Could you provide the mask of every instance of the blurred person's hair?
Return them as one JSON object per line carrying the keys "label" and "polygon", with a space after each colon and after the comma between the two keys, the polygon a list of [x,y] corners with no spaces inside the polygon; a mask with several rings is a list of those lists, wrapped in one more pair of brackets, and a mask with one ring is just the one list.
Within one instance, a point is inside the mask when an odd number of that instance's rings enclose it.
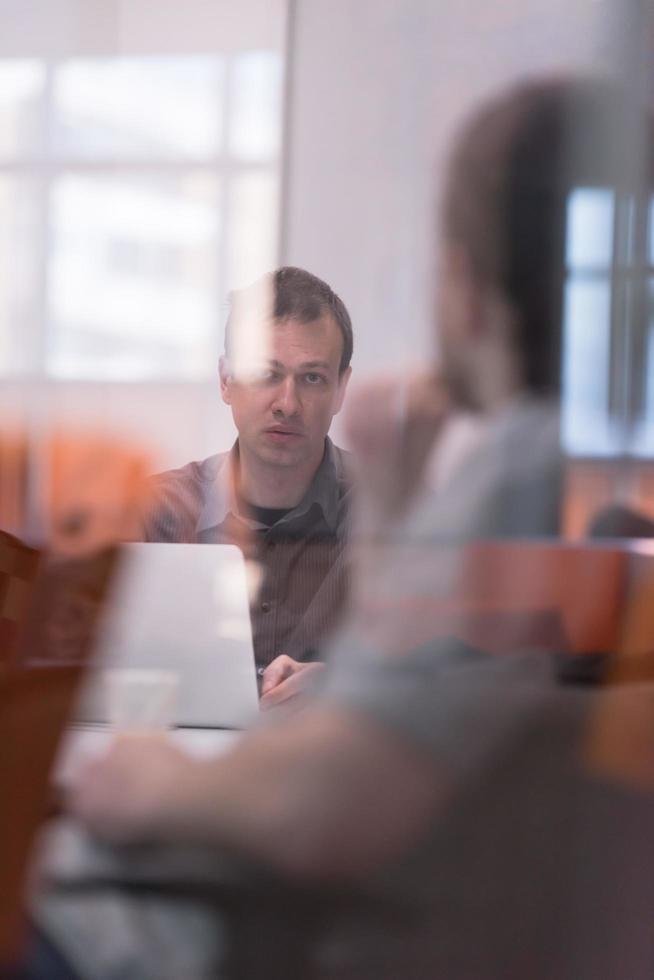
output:
{"label": "blurred person's hair", "polygon": [[654,148],[650,116],[627,98],[626,94],[610,81],[585,78],[565,78],[520,84],[478,110],[463,128],[450,160],[443,204],[444,240],[463,247],[477,281],[497,287],[510,307],[514,326],[511,340],[519,359],[524,387],[532,394],[555,395],[560,389],[561,347],[567,206],[570,193],[577,188],[631,189],[652,183]]}
{"label": "blurred person's hair", "polygon": [[276,323],[291,319],[303,324],[310,324],[326,316],[331,316],[342,336],[343,346],[339,367],[339,375],[343,374],[350,365],[353,349],[353,335],[351,319],[344,303],[328,284],[308,271],[296,267],[288,266],[279,268],[251,285],[230,294],[230,310],[225,329],[225,353],[229,357],[231,334],[233,329],[234,311],[240,305],[247,305],[250,295],[255,291],[269,290],[270,298],[267,305],[270,310],[270,319]]}

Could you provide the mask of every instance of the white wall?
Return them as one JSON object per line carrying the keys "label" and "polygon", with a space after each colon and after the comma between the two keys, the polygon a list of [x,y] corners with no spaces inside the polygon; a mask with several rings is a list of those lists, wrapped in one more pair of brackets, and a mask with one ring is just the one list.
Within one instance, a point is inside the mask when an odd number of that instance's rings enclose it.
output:
{"label": "white wall", "polygon": [[192,459],[198,459],[231,445],[235,432],[229,411],[220,398],[218,375],[213,383],[146,383],[50,382],[41,380],[5,381],[0,384],[0,417],[3,427],[26,423],[34,431],[41,432],[47,427],[64,426],[67,431],[106,432],[122,437],[147,451],[155,470],[182,465]]}
{"label": "white wall", "polygon": [[0,0],[0,57],[35,56],[65,57],[74,55],[170,53],[174,54],[224,52],[242,49],[245,37],[248,47],[275,48],[284,45],[286,0],[182,0]]}
{"label": "white wall", "polygon": [[524,73],[566,68],[608,67],[612,60],[616,19],[625,9],[617,0],[298,0],[295,33],[285,258],[328,279],[352,312],[355,328],[355,377],[381,369],[394,369],[431,355],[434,332],[431,321],[436,216],[435,199],[453,127],[477,100]]}

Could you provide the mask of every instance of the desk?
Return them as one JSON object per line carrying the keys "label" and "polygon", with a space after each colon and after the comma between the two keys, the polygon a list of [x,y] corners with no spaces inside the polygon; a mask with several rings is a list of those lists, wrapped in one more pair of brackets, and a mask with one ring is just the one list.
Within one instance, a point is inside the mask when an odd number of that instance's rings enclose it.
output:
{"label": "desk", "polygon": [[[71,727],[63,737],[54,768],[54,785],[65,786],[69,784],[85,760],[105,752],[116,734],[108,726]],[[206,757],[223,753],[236,742],[242,733],[237,730],[205,729],[174,729],[168,733],[171,740],[183,750],[195,756]]]}

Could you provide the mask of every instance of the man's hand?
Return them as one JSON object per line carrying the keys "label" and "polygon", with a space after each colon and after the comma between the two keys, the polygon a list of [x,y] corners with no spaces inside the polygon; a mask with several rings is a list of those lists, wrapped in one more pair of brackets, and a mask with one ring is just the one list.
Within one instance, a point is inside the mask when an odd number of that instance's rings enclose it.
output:
{"label": "man's hand", "polygon": [[106,754],[89,765],[68,797],[68,809],[90,832],[115,844],[147,843],[197,844],[227,848],[288,874],[333,878],[363,875],[403,852],[424,834],[446,787],[429,756],[362,716],[319,706],[245,735],[227,752],[207,758],[186,756],[161,736],[121,736]]}
{"label": "man's hand", "polygon": [[176,793],[184,794],[183,786],[194,768],[194,760],[176,748],[169,740],[159,735],[124,735],[115,740],[107,753],[89,762],[67,794],[65,802],[66,809],[92,832],[116,843],[157,839],[159,826],[165,827],[171,797]]}
{"label": "man's hand", "polygon": [[284,654],[274,659],[264,671],[260,706],[263,711],[284,703],[286,705],[306,692],[308,686],[314,682],[316,676],[325,666],[321,663],[301,663]]}

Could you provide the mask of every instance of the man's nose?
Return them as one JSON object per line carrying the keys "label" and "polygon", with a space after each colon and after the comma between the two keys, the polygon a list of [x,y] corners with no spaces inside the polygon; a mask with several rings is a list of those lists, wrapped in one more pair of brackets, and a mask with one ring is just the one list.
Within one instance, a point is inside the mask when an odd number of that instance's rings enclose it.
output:
{"label": "man's nose", "polygon": [[294,416],[299,410],[299,401],[294,377],[286,377],[277,388],[273,405],[273,411],[281,413],[286,417]]}

